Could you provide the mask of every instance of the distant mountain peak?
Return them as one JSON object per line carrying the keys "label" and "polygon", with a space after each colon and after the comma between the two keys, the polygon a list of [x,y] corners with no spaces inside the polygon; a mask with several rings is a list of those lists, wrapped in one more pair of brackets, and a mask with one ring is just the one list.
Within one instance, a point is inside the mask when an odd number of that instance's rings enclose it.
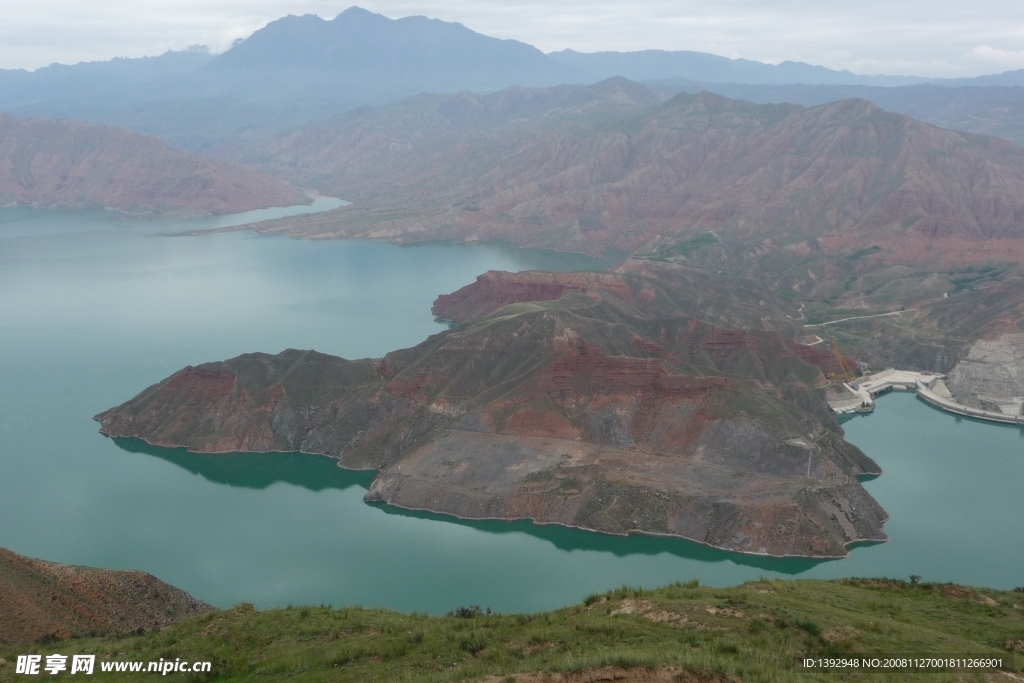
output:
{"label": "distant mountain peak", "polygon": [[338,20],[342,18],[357,17],[361,16],[364,17],[381,17],[382,15],[363,8],[357,5],[354,5],[342,11],[336,16],[334,20]]}
{"label": "distant mountain peak", "polygon": [[397,21],[378,13],[354,5],[337,14],[332,21],[333,23],[360,22],[376,21],[377,22],[390,22]]}
{"label": "distant mountain peak", "polygon": [[263,27],[255,31],[253,35],[264,31],[270,27],[291,24],[310,24],[310,25],[327,23],[327,20],[315,14],[308,13],[300,15],[290,14],[275,20],[269,22]]}
{"label": "distant mountain peak", "polygon": [[[407,95],[417,91],[452,92],[460,90],[493,91],[517,83],[533,86],[578,80],[572,70],[549,58],[536,48],[518,41],[497,39],[475,32],[461,24],[418,16],[393,19],[353,5],[329,21],[314,15],[288,16],[269,23],[209,63],[211,73],[226,68],[261,85],[269,82],[264,74],[269,70],[304,71],[300,79],[322,81],[326,76],[334,87],[391,90]],[[289,78],[287,87],[295,87],[295,78]]]}

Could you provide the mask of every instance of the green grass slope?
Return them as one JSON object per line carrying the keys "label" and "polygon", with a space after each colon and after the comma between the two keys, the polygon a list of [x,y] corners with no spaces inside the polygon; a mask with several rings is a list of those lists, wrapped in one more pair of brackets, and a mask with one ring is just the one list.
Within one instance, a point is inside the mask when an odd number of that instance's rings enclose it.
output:
{"label": "green grass slope", "polygon": [[[258,612],[248,604],[190,619],[160,631],[126,638],[83,639],[29,646],[0,646],[0,681],[18,680],[13,663],[17,654],[88,653],[97,654],[97,678],[129,681],[130,674],[99,673],[101,661],[210,660],[213,672],[199,676],[224,680],[407,681],[726,681],[906,680],[908,673],[798,672],[794,666],[798,655],[845,656],[891,653],[993,655],[1016,660],[1009,673],[934,673],[914,678],[932,681],[1024,681],[1024,594],[940,584],[909,584],[895,580],[851,580],[833,582],[764,580],[726,589],[701,587],[694,582],[653,590],[624,588],[588,598],[585,603],[546,613],[527,615],[492,615],[470,608],[442,617],[358,608],[303,607]],[[182,680],[185,674],[169,674],[166,680]]]}

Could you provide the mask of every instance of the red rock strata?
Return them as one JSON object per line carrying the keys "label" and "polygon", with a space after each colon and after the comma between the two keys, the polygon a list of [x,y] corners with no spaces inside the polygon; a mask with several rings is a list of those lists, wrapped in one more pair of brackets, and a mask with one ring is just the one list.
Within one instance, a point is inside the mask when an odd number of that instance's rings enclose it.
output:
{"label": "red rock strata", "polygon": [[441,294],[434,302],[432,312],[442,320],[461,321],[491,312],[506,305],[524,302],[557,300],[570,290],[587,293],[594,289],[611,293],[625,301],[632,302],[632,295],[628,287],[618,275],[605,273],[532,271],[528,274],[491,271],[477,277],[476,281],[450,294]]}
{"label": "red rock strata", "polygon": [[610,300],[624,313],[639,317],[662,316],[666,317],[683,316],[702,319],[724,328],[743,328],[769,321],[772,327],[785,333],[796,334],[799,328],[795,323],[798,313],[776,296],[752,280],[737,278],[718,278],[702,270],[673,264],[639,260],[627,260],[612,272],[553,273],[548,271],[525,271],[514,273],[491,271],[477,277],[476,281],[450,294],[438,296],[433,305],[432,312],[442,319],[460,322],[491,313],[508,304],[556,300],[571,292],[578,292],[594,302]]}
{"label": "red rock strata", "polygon": [[[581,277],[535,273],[519,276],[491,273],[445,302],[464,313],[501,305],[507,291],[518,302],[471,319],[412,348],[389,353],[381,362],[345,360],[312,352],[290,350],[276,356],[253,354],[181,371],[123,405],[97,416],[103,433],[211,452],[227,450],[301,450],[332,455],[344,466],[381,470],[366,499],[471,518],[530,519],[619,534],[652,533],[680,536],[728,549],[775,555],[843,556],[852,541],[883,539],[884,512],[860,486],[856,475],[878,471],[878,466],[842,438],[842,431],[816,393],[828,355],[770,331],[728,329],[686,316],[663,314],[689,305],[677,300],[673,278],[693,275],[669,267],[657,278],[632,274]],[[562,291],[557,300],[536,301]],[[656,297],[636,297],[650,288]]]}

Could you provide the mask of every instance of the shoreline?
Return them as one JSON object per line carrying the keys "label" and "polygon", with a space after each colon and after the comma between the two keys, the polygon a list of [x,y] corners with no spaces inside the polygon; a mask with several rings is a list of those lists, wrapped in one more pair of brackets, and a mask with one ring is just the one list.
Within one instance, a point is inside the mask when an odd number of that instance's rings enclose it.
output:
{"label": "shoreline", "polygon": [[838,416],[853,414],[869,414],[875,410],[875,398],[894,390],[913,392],[923,402],[946,413],[988,422],[1024,426],[1024,415],[1016,415],[975,408],[962,404],[953,399],[944,382],[945,376],[940,374],[924,373],[896,370],[891,368],[875,374],[862,376],[854,382],[844,382],[844,387],[855,397],[829,401],[830,410]]}
{"label": "shoreline", "polygon": [[935,392],[919,386],[915,393],[918,398],[927,404],[937,408],[944,412],[962,417],[966,417],[988,422],[993,422],[1001,424],[1024,426],[1024,416],[1016,416],[979,409],[972,408],[941,396]]}
{"label": "shoreline", "polygon": [[[363,502],[371,506],[380,505],[413,512],[421,512],[448,517],[464,521],[475,521],[480,522],[493,521],[511,523],[523,521],[539,527],[554,526],[600,535],[619,538],[644,537],[680,540],[727,553],[733,553],[744,556],[782,560],[795,559],[829,561],[847,559],[850,555],[851,547],[861,543],[874,544],[886,543],[890,540],[888,536],[878,539],[865,538],[852,540],[843,544],[847,551],[846,555],[806,555],[796,554],[778,555],[725,548],[678,534],[666,534],[654,532],[640,531],[633,533],[617,533],[602,531],[556,521],[542,522],[528,516],[511,518],[495,517],[466,517],[454,513],[404,506],[381,500],[366,501],[364,497]],[[339,468],[354,472],[375,472],[379,474],[381,470],[349,468],[343,465],[340,458],[323,453],[308,452],[300,450],[282,451],[277,450],[259,451],[194,451],[183,445],[170,445],[152,442],[144,437],[136,436],[113,436],[101,429],[100,434],[109,439],[122,438],[137,439],[151,446],[176,450],[181,449],[192,454],[213,456],[233,454],[256,453],[299,454],[324,457],[334,460]],[[873,478],[882,475],[880,473],[869,473]]]}
{"label": "shoreline", "polygon": [[257,235],[283,235],[293,240],[310,241],[326,241],[330,240],[378,242],[400,246],[410,246],[436,244],[471,246],[491,244],[503,245],[517,249],[541,251],[602,261],[606,259],[614,259],[613,263],[605,268],[574,271],[572,272],[613,272],[613,268],[634,257],[627,253],[608,248],[598,256],[593,253],[519,244],[508,239],[484,239],[434,238],[410,240],[361,235],[313,236],[292,234],[287,227],[259,228],[262,223],[321,214],[346,208],[352,204],[348,203],[339,207],[278,218],[270,218],[244,224],[176,233],[172,236],[190,237],[233,232],[247,231]]}
{"label": "shoreline", "polygon": [[449,517],[465,521],[491,521],[511,523],[524,521],[539,527],[548,526],[556,526],[616,538],[646,537],[664,539],[677,539],[726,553],[733,553],[743,556],[773,559],[778,560],[795,559],[829,561],[845,559],[849,557],[850,546],[861,544],[879,544],[888,542],[890,538],[878,539],[856,539],[843,544],[848,550],[847,555],[819,555],[815,556],[794,554],[788,555],[778,555],[725,548],[677,534],[666,534],[654,532],[638,531],[634,533],[615,533],[597,530],[556,521],[541,522],[532,517],[501,518],[497,517],[466,517],[450,512],[440,512],[424,508],[408,507],[382,500],[364,501],[368,504],[385,506],[413,512],[422,512]]}

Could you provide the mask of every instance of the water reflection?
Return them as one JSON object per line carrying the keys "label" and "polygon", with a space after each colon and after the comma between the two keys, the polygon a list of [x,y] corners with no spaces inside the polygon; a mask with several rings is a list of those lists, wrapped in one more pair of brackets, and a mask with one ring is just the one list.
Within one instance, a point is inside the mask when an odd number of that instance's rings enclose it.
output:
{"label": "water reflection", "polygon": [[684,559],[708,563],[727,562],[790,575],[801,573],[830,560],[817,558],[778,558],[725,551],[684,539],[642,535],[618,536],[570,528],[554,524],[539,525],[525,520],[506,521],[500,520],[467,520],[432,512],[402,509],[382,503],[367,503],[378,508],[387,514],[442,522],[466,526],[491,534],[523,533],[547,541],[560,550],[609,552],[619,557],[635,555],[655,555],[668,554]]}
{"label": "water reflection", "polygon": [[[683,559],[709,563],[727,562],[790,575],[799,574],[829,560],[806,558],[775,558],[724,551],[683,539],[637,535],[615,536],[554,525],[539,525],[528,521],[468,520],[431,512],[401,509],[382,503],[367,503],[387,514],[467,527],[489,534],[524,533],[549,543],[559,550],[607,552],[619,557],[669,554]],[[264,489],[279,481],[316,491],[332,488],[343,490],[356,485],[367,490],[377,473],[373,471],[356,471],[340,468],[332,458],[295,452],[208,454],[192,453],[183,448],[166,448],[152,445],[136,438],[112,438],[115,445],[128,452],[150,455],[175,464],[214,483],[243,488]]]}
{"label": "water reflection", "polygon": [[151,445],[140,439],[119,437],[111,440],[120,448],[128,452],[150,455],[174,464],[213,483],[252,489],[265,489],[278,482],[295,485],[314,492],[329,489],[346,490],[354,485],[367,489],[377,474],[373,471],[346,470],[337,466],[337,461],[328,457],[295,452],[203,454],[191,452],[184,448],[168,448]]}

